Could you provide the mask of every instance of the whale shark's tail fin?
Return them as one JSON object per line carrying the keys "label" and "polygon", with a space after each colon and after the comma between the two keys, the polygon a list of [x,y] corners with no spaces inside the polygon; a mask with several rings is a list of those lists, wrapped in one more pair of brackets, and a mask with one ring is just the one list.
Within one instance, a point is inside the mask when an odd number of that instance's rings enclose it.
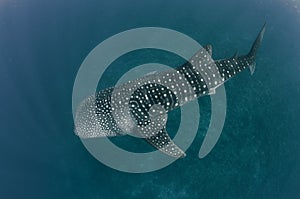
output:
{"label": "whale shark's tail fin", "polygon": [[253,44],[251,49],[247,56],[252,57],[254,58],[254,63],[249,67],[250,69],[251,75],[253,74],[255,70],[255,57],[257,53],[259,47],[260,47],[264,34],[266,27],[266,23],[265,23],[262,28],[255,41]]}
{"label": "whale shark's tail fin", "polygon": [[249,53],[248,52],[248,56],[254,56],[254,58],[256,54],[258,49],[259,48],[262,41],[263,37],[266,27],[266,23],[265,23],[262,28],[255,41],[253,44],[251,49]]}

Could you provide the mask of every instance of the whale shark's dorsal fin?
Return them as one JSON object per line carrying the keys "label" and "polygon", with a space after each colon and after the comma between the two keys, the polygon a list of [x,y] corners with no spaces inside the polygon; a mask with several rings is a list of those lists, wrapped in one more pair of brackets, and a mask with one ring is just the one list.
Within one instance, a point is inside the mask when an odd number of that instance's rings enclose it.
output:
{"label": "whale shark's dorsal fin", "polygon": [[177,158],[181,158],[186,156],[185,152],[176,145],[169,136],[167,132],[165,127],[162,129],[156,134],[152,136],[145,138],[144,139],[156,148],[166,154],[173,157]]}
{"label": "whale shark's dorsal fin", "polygon": [[204,46],[204,49],[208,52],[211,57],[212,55],[212,45],[208,44],[209,45]]}
{"label": "whale shark's dorsal fin", "polygon": [[236,51],[234,55],[233,54],[232,58],[237,58],[238,56],[238,51]]}

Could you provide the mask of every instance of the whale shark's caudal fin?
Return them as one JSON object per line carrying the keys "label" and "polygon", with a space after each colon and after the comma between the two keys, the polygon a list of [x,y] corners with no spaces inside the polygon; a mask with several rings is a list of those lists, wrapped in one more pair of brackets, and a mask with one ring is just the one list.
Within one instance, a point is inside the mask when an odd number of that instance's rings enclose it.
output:
{"label": "whale shark's caudal fin", "polygon": [[266,23],[265,23],[262,28],[255,41],[253,44],[251,49],[247,56],[252,57],[254,58],[254,63],[248,68],[250,68],[251,76],[254,73],[255,69],[255,59],[259,46],[260,47],[264,34],[266,27]]}

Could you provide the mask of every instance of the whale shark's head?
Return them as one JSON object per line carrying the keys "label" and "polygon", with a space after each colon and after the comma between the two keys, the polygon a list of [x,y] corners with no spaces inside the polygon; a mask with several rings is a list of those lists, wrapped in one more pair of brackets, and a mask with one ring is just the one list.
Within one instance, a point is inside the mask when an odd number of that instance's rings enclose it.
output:
{"label": "whale shark's head", "polygon": [[120,130],[113,117],[111,103],[111,96],[112,88],[106,89],[96,94],[89,97],[82,101],[77,110],[75,118],[75,134],[82,138],[106,137],[115,136],[123,134],[124,133]]}

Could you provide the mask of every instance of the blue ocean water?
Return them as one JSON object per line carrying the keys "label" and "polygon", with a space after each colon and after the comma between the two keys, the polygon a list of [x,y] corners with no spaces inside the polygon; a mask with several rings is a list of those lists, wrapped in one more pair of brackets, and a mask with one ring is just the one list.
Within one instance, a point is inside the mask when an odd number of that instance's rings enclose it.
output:
{"label": "blue ocean water", "polygon": [[[165,1],[124,1],[118,0],[106,1],[80,0],[72,1],[2,0],[0,4],[0,79],[1,103],[0,120],[1,127],[0,140],[0,198],[7,198],[298,198],[300,194],[300,137],[299,133],[300,101],[300,2],[287,0],[261,0],[245,1],[241,0]],[[237,51],[242,54],[248,51],[263,22],[267,22],[267,29],[257,60],[256,72],[252,76],[246,71],[226,83],[227,99],[227,116],[222,134],[217,144],[211,153],[203,159],[198,159],[198,152],[209,124],[210,110],[209,96],[199,99],[201,110],[201,119],[197,137],[187,152],[188,156],[159,171],[143,174],[133,174],[116,171],[102,164],[92,157],[73,132],[74,128],[72,113],[72,91],[76,74],[83,60],[93,48],[108,37],[128,29],[151,26],[168,28],[182,32],[204,45],[210,43],[213,47],[213,57],[217,59],[231,56]],[[150,51],[146,56],[142,53],[117,60],[106,73],[112,77],[98,86],[106,87],[112,85],[123,72],[138,63],[148,62],[147,58],[163,60],[175,67],[177,60],[166,61],[168,56],[156,51]],[[170,114],[169,129],[176,131],[179,111]],[[151,150],[151,148],[143,149],[144,144],[137,145],[142,150]]]}

